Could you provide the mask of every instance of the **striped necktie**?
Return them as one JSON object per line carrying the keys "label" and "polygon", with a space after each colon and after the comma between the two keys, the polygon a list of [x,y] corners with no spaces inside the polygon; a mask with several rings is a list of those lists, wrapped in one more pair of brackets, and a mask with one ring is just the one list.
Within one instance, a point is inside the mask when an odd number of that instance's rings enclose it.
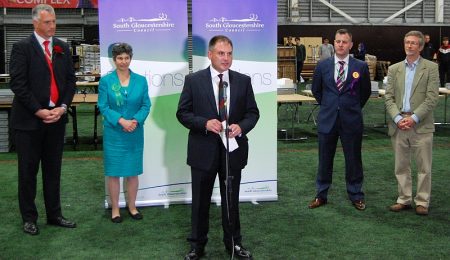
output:
{"label": "striped necktie", "polygon": [[340,65],[336,82],[338,91],[341,91],[344,85],[345,79],[345,72],[344,68],[345,64],[345,61],[338,61],[339,65]]}

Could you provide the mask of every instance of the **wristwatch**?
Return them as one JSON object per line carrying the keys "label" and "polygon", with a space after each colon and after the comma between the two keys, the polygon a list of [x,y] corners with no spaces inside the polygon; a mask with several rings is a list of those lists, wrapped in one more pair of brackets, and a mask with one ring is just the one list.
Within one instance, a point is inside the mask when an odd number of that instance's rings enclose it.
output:
{"label": "wristwatch", "polygon": [[64,114],[68,113],[67,112],[67,105],[65,104],[61,104],[61,106],[60,107],[64,109]]}

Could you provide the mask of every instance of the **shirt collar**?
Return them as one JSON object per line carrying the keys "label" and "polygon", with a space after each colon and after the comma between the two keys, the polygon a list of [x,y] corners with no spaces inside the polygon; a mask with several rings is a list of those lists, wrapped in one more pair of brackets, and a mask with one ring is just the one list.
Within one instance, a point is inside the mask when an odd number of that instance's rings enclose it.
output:
{"label": "shirt collar", "polygon": [[411,65],[410,67],[410,65],[407,60],[406,58],[404,61],[406,66],[409,67],[415,68],[418,64],[420,59],[420,55]]}
{"label": "shirt collar", "polygon": [[229,72],[228,70],[221,73],[220,73],[211,66],[210,67],[211,77],[214,79],[216,77],[220,74],[221,74],[225,75],[223,77],[223,81],[226,78],[228,78],[228,72]]}
{"label": "shirt collar", "polygon": [[[46,41],[46,39],[45,39],[39,35],[34,31],[34,34],[40,45],[42,46],[44,41]],[[48,40],[49,42],[50,40],[50,44],[48,45],[52,46],[52,42],[53,40],[51,36]]]}
{"label": "shirt collar", "polygon": [[[348,55],[342,60],[343,62],[344,61],[347,66],[349,63],[349,55]],[[336,64],[340,61],[341,61],[336,55],[334,57],[334,63]]]}

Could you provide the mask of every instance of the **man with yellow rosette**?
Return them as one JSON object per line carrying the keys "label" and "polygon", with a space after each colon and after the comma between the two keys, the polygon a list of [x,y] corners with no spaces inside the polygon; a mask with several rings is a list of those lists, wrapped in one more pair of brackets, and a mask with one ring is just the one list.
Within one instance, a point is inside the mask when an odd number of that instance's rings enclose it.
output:
{"label": "man with yellow rosette", "polygon": [[340,29],[336,32],[334,43],[335,55],[318,63],[313,76],[312,89],[313,94],[320,106],[318,117],[319,163],[316,181],[317,194],[315,198],[308,206],[312,209],[327,204],[327,194],[332,182],[333,164],[338,139],[340,139],[344,153],[345,161],[346,185],[349,198],[355,208],[359,210],[364,210],[366,206],[362,189],[363,179],[363,173],[361,153],[363,126],[363,120],[362,109],[370,96],[371,92],[370,74],[366,63],[349,56],[349,52],[352,47],[352,34],[345,29]]}

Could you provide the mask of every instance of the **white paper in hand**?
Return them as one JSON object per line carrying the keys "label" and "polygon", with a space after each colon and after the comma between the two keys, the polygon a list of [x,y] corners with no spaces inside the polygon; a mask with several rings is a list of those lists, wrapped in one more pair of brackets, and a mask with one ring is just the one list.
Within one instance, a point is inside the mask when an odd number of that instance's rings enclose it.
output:
{"label": "white paper in hand", "polygon": [[[227,143],[225,131],[226,127],[226,123],[224,120],[222,123],[222,129],[224,129],[220,132],[220,136],[225,147],[226,147]],[[239,147],[237,142],[235,138],[229,138],[229,152],[231,152],[233,151]]]}

